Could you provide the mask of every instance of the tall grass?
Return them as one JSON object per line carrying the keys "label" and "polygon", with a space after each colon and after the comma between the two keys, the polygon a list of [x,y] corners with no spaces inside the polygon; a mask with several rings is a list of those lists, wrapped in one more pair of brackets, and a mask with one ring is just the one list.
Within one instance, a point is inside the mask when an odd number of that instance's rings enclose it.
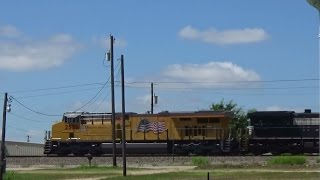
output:
{"label": "tall grass", "polygon": [[204,168],[208,167],[210,164],[208,158],[204,157],[192,157],[192,164],[199,167]]}
{"label": "tall grass", "polygon": [[16,179],[16,175],[15,172],[11,171],[7,171],[7,172],[4,177],[4,180],[15,180]]}
{"label": "tall grass", "polygon": [[302,165],[306,163],[306,157],[302,156],[277,156],[270,159],[268,163],[274,165]]}

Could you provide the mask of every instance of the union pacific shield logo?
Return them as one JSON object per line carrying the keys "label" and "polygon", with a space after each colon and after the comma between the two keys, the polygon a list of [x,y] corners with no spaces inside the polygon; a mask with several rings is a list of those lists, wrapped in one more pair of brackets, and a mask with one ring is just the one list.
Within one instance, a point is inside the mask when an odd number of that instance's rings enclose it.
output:
{"label": "union pacific shield logo", "polygon": [[147,119],[141,119],[137,128],[137,132],[145,132],[154,131],[152,132],[156,134],[159,133],[163,133],[166,129],[166,127],[165,122],[161,121],[153,122]]}

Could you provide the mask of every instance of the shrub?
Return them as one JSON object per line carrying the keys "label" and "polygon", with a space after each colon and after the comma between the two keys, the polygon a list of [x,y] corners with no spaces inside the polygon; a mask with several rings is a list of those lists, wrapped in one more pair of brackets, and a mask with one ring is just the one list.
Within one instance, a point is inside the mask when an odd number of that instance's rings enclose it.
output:
{"label": "shrub", "polygon": [[14,172],[10,171],[6,172],[6,173],[4,177],[5,180],[14,180],[16,176]]}
{"label": "shrub", "polygon": [[319,156],[316,160],[317,163],[320,163],[320,158]]}
{"label": "shrub", "polygon": [[192,157],[192,164],[199,167],[208,167],[209,165],[209,160],[205,157]]}
{"label": "shrub", "polygon": [[280,165],[302,165],[306,163],[306,158],[303,156],[276,156],[278,157],[273,157],[273,158],[269,160],[269,164]]}

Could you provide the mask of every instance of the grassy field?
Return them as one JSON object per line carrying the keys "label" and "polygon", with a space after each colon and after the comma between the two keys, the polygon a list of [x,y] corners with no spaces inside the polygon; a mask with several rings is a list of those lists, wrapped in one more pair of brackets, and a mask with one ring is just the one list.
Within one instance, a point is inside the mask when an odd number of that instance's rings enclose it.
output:
{"label": "grassy field", "polygon": [[122,177],[122,168],[104,167],[90,167],[82,166],[77,168],[63,169],[60,168],[56,169],[23,170],[17,171],[8,171],[5,180],[36,180],[73,179],[86,179],[94,180],[101,179],[122,180],[126,179],[131,180],[166,180],[170,179],[174,180],[183,179],[189,180],[203,179],[207,179],[208,171],[210,179],[319,179],[320,177],[319,167],[313,167],[313,168],[302,166],[278,166],[256,167],[218,167],[206,169],[196,168],[187,170],[179,169],[178,172],[165,172],[168,171],[175,171],[174,167],[168,168],[154,167],[151,169],[147,169],[129,168],[127,171],[128,177]]}
{"label": "grassy field", "polygon": [[143,180],[186,180],[209,179],[222,179],[241,179],[245,180],[250,179],[298,179],[320,179],[320,165],[318,162],[314,165],[306,164],[306,158],[303,156],[277,156],[272,158],[264,165],[232,165],[228,164],[220,165],[212,165],[206,157],[196,157],[192,158],[192,164],[195,166],[153,166],[142,168],[128,168],[126,177],[122,177],[122,168],[118,167],[92,166],[88,166],[82,165],[75,168],[67,168],[63,167],[48,169],[42,169],[32,170],[28,169],[12,171],[7,171],[5,178],[7,180],[51,180],[62,179],[73,180],[77,179],[94,180],[105,179],[118,180]]}
{"label": "grassy field", "polygon": [[[292,173],[284,172],[256,172],[252,171],[248,172],[237,172],[223,171],[219,172],[215,171],[216,172],[209,172],[209,179],[215,180],[218,179],[228,179],[242,180],[240,179],[246,180],[250,179],[254,180],[261,179],[286,179],[290,180],[295,179],[319,179],[320,175],[319,173],[309,172],[310,173],[304,172],[290,172]],[[138,175],[134,176],[120,177],[107,178],[105,179],[118,180],[141,180],[139,179],[148,180],[199,180],[203,180],[207,179],[207,172],[179,172],[175,173],[165,173],[157,175]]]}
{"label": "grassy field", "polygon": [[91,178],[100,177],[110,177],[117,176],[121,175],[122,168],[106,167],[100,167],[92,166],[94,167],[83,166],[79,166],[81,167],[73,168],[66,168],[50,169],[28,170],[11,171],[7,171],[5,178],[7,180],[30,180],[46,180],[67,179]]}

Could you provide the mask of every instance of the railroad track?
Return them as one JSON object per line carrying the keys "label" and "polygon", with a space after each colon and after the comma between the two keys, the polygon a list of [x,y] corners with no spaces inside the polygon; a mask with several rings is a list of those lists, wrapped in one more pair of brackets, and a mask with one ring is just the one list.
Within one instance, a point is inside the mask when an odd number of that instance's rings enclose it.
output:
{"label": "railroad track", "polygon": [[[128,154],[130,155],[126,155],[126,157],[198,157],[202,156],[209,157],[261,157],[280,156],[278,155],[267,154],[259,155],[241,154],[242,155],[237,154],[233,155],[192,155],[185,155],[167,154]],[[22,158],[42,157],[53,158],[62,158],[62,157],[66,158],[85,157],[89,157],[90,155],[75,156],[75,155],[60,156],[56,155],[43,155],[25,156],[20,155],[18,156],[7,156],[5,157],[17,158],[21,157]],[[93,155],[90,157],[113,157],[113,155],[111,154],[105,154],[98,156]],[[319,154],[318,153],[315,153],[311,154],[301,154],[304,156],[319,156]],[[122,158],[122,155],[121,154],[117,154],[116,157],[121,158]],[[298,156],[296,155],[285,155],[288,156]]]}
{"label": "railroad track", "polygon": [[[58,168],[69,167],[73,167],[83,165],[89,165],[90,160],[86,157],[81,157],[69,156],[65,157],[51,156],[12,156],[6,158],[6,163],[8,168],[23,167],[45,167],[43,168],[52,167]],[[135,156],[137,157],[128,156],[126,159],[127,165],[131,167],[161,166],[184,165],[193,165],[192,162],[193,156]],[[217,165],[250,165],[265,166],[272,157],[273,156],[210,156],[205,158],[212,164]],[[93,165],[106,166],[112,166],[113,162],[113,157],[109,155],[107,156],[93,157],[91,161]],[[318,156],[306,156],[307,165],[314,165],[318,164]],[[122,164],[122,157],[118,155],[117,159],[117,163],[120,167]]]}

